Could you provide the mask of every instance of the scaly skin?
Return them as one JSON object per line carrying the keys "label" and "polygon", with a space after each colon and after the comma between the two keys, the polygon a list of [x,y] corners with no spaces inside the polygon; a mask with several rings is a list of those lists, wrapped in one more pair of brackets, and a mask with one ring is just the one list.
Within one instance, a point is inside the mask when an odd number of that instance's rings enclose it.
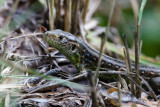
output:
{"label": "scaly skin", "polygon": [[[99,52],[95,50],[90,47],[85,43],[70,33],[62,31],[63,30],[51,30],[53,31],[49,31],[45,32],[44,37],[47,42],[52,46],[57,49],[71,61],[78,69],[78,70],[82,70],[82,68],[85,68],[86,70],[95,71],[96,68],[99,55]],[[103,55],[102,62],[101,61],[100,71],[117,70],[118,70],[121,68],[126,68],[125,63],[124,61],[121,61],[113,58],[106,55]],[[160,69],[158,68],[144,65],[140,65],[139,70],[141,75],[146,78],[150,79],[154,77],[159,77],[160,75]],[[135,70],[134,65],[134,63],[132,63],[132,69]]]}

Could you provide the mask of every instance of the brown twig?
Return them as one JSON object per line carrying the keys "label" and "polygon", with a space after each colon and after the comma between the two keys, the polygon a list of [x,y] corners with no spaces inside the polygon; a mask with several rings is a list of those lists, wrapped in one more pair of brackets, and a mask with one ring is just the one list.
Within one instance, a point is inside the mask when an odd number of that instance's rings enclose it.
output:
{"label": "brown twig", "polygon": [[72,4],[73,2],[72,7],[73,12],[72,19],[72,33],[76,33],[76,32],[78,25],[78,15],[80,2],[79,0],[72,0]]}
{"label": "brown twig", "polygon": [[55,3],[56,13],[56,19],[60,19],[61,17],[61,0],[55,0],[56,5]]}
{"label": "brown twig", "polygon": [[[135,64],[136,78],[135,77],[137,84],[141,86],[141,83],[138,77],[139,77],[139,58],[140,54],[139,43],[139,27],[137,22],[136,32],[135,30],[134,36],[135,50]],[[140,90],[137,86],[136,89],[136,96],[137,98],[141,97],[141,88]]]}
{"label": "brown twig", "polygon": [[[108,75],[109,74],[113,74],[111,75],[115,74],[119,75],[118,74],[123,75],[127,78],[129,78],[127,79],[134,83],[137,87],[141,88],[142,91],[151,96],[154,98],[156,98],[152,95],[155,93],[152,93],[151,94],[146,91],[140,86],[131,78],[127,75],[125,71],[102,71],[99,73],[104,75],[107,74]],[[152,87],[148,87],[148,85],[146,81],[144,81],[144,80],[141,76],[138,78],[142,79],[150,91],[151,92],[153,92],[151,90],[153,89],[149,89]],[[137,74],[133,73],[129,73],[134,76]],[[94,71],[93,71],[91,72],[96,72]]]}
{"label": "brown twig", "polygon": [[49,20],[50,30],[53,30],[54,28],[54,13],[53,15],[54,9],[54,0],[47,0],[47,2],[49,10]]}
{"label": "brown twig", "polygon": [[115,6],[116,0],[112,0],[112,4],[109,18],[107,28],[106,26],[106,30],[103,40],[102,39],[101,43],[100,53],[97,65],[96,71],[94,75],[95,82],[96,81],[97,81],[98,76],[99,74],[99,70],[102,58],[102,57],[104,50],[105,46],[104,45],[106,41],[108,33],[109,33],[111,22],[114,10]]}
{"label": "brown twig", "polygon": [[[142,3],[140,8],[139,13],[137,17],[138,20],[136,22],[136,29],[134,33],[134,37],[135,49],[135,65],[136,77],[136,81],[138,85],[141,85],[141,82],[138,77],[139,77],[139,59],[140,53],[140,49],[139,45],[140,47],[139,38],[140,38],[139,35],[139,27],[141,23],[142,15],[145,5],[147,1],[148,0],[142,0]],[[136,88],[136,97],[139,97],[137,98],[141,97],[141,88],[140,90],[137,86]]]}
{"label": "brown twig", "polygon": [[83,21],[83,23],[85,23],[86,15],[88,11],[89,3],[90,0],[86,0],[84,9],[82,17]]}
{"label": "brown twig", "polygon": [[[126,61],[126,65],[127,71],[129,77],[132,78],[130,74],[130,72],[132,72],[131,62],[129,52],[128,45],[126,37],[126,35],[123,35],[124,42],[125,48],[124,53]],[[135,94],[134,85],[130,80],[131,87],[131,91],[134,96]]]}
{"label": "brown twig", "polygon": [[[34,90],[33,88],[29,90],[28,91],[27,89],[28,93],[19,98],[12,103],[14,103],[20,100],[25,98],[26,97],[30,94],[37,92],[40,92],[50,90],[57,87],[62,86],[60,85],[66,82],[71,81],[72,82],[73,81],[77,81],[82,79],[83,77],[83,80],[86,76],[86,73],[79,75],[74,77],[70,79],[63,80],[62,82],[55,83],[47,84],[43,86],[34,87]],[[84,89],[86,89],[88,91],[89,90],[86,86]],[[53,78],[52,76],[51,78]]]}
{"label": "brown twig", "polygon": [[121,94],[120,83],[121,82],[117,82],[118,92],[118,99],[119,107],[123,107],[122,106]]}
{"label": "brown twig", "polygon": [[94,107],[99,107],[99,105],[97,101],[97,95],[96,90],[95,81],[93,79],[93,73],[90,71],[88,71],[87,77],[89,81],[91,89],[91,93],[92,105]]}
{"label": "brown twig", "polygon": [[153,90],[146,80],[144,79],[140,76],[139,78],[140,78],[147,87],[150,92],[150,94],[148,94],[156,100],[158,100],[158,99]]}
{"label": "brown twig", "polygon": [[61,20],[61,0],[55,0],[55,4],[56,12],[56,20],[55,18],[56,22],[55,20],[56,28],[62,28],[60,18]]}
{"label": "brown twig", "polygon": [[64,0],[65,10],[64,24],[64,30],[68,32],[70,32],[71,28],[71,13],[72,11],[71,10],[72,0]]}
{"label": "brown twig", "polygon": [[50,69],[52,69],[52,58],[49,52],[46,48],[41,41],[38,40],[36,36],[32,36],[36,39],[34,40],[37,40],[40,45],[45,51],[48,55],[49,57],[50,65]]}

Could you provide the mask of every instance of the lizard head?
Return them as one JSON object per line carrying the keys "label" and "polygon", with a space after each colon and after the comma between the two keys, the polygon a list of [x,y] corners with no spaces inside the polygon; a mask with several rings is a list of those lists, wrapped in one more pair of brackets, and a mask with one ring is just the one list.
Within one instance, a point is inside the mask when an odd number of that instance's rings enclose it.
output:
{"label": "lizard head", "polygon": [[54,30],[45,32],[45,36],[44,37],[47,42],[52,46],[57,49],[61,52],[63,53],[61,54],[65,54],[66,53],[61,51],[67,51],[71,53],[75,51],[75,50],[78,46],[77,39],[75,36],[70,33],[57,29],[58,30]]}
{"label": "lizard head", "polygon": [[54,30],[45,32],[44,37],[44,38],[49,44],[55,48],[61,53],[69,59],[72,63],[76,64],[78,63],[80,59],[79,46],[78,41],[77,43],[78,39],[75,36],[70,33],[64,31],[57,29],[59,30]]}

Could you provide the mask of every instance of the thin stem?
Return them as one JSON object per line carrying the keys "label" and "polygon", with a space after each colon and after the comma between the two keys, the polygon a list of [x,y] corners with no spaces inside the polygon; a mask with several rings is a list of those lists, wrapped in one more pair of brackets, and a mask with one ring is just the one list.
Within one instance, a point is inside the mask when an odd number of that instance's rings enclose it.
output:
{"label": "thin stem", "polygon": [[61,20],[61,0],[55,0],[55,4],[56,12],[56,17],[55,22],[56,28],[59,28],[57,29],[62,28],[63,28],[61,23],[63,23],[59,20]]}
{"label": "thin stem", "polygon": [[97,97],[96,88],[95,89],[96,85],[95,87],[95,81],[93,81],[93,73],[90,71],[88,71],[87,77],[89,81],[91,90],[91,94],[92,102],[93,103],[92,106],[95,107],[99,107],[99,105],[97,101]]}
{"label": "thin stem", "polygon": [[83,23],[85,23],[86,15],[88,11],[89,3],[90,0],[86,0],[84,10],[82,18],[83,18]]}
{"label": "thin stem", "polygon": [[137,20],[137,19],[139,8],[137,0],[130,0],[133,11],[136,22]]}
{"label": "thin stem", "polygon": [[64,0],[65,8],[65,12],[64,25],[64,30],[68,32],[70,32],[71,26],[71,7],[72,1],[70,0]]}
{"label": "thin stem", "polygon": [[73,8],[72,6],[73,10],[72,20],[73,18],[72,23],[72,33],[75,33],[77,29],[78,25],[78,17],[79,5],[80,5],[79,0],[73,0],[74,2],[73,3]]}
{"label": "thin stem", "polygon": [[53,30],[54,28],[54,13],[53,15],[54,9],[54,0],[47,0],[47,2],[49,10],[49,20],[50,30]]}
{"label": "thin stem", "polygon": [[[131,62],[130,57],[128,46],[127,39],[126,40],[126,35],[123,35],[124,42],[125,48],[124,52],[126,61],[126,65],[127,71],[129,77],[132,78],[130,74],[130,72],[132,72]],[[130,81],[129,81],[131,85],[131,91],[133,95],[135,95],[134,86],[134,84]]]}
{"label": "thin stem", "polygon": [[118,92],[118,99],[119,107],[122,107],[122,102],[121,95],[120,82],[117,82]]}
{"label": "thin stem", "polygon": [[[136,24],[136,30],[134,34],[135,49],[135,65],[136,77],[136,81],[139,86],[141,86],[141,83],[138,77],[139,77],[139,61],[140,51],[139,44],[140,46],[139,40],[140,36],[139,38],[139,28],[141,21],[144,8],[145,4],[146,4],[147,0],[143,0],[139,11],[137,23],[136,22],[137,26]],[[137,91],[136,95],[138,98],[141,97],[141,89],[137,87],[136,88],[136,93]]]}
{"label": "thin stem", "polygon": [[59,20],[60,20],[61,16],[60,12],[61,14],[60,10],[61,12],[61,5],[60,4],[61,0],[57,0],[55,2],[57,3],[55,4],[56,10],[56,19]]}
{"label": "thin stem", "polygon": [[114,10],[115,6],[116,0],[112,0],[112,4],[109,18],[107,28],[106,26],[106,31],[104,37],[101,42],[101,46],[100,53],[97,66],[96,71],[94,75],[95,82],[96,80],[97,82],[97,80],[99,73],[100,64],[102,59],[102,57],[104,50],[105,46],[104,45],[106,41],[108,33],[109,33],[111,22]]}

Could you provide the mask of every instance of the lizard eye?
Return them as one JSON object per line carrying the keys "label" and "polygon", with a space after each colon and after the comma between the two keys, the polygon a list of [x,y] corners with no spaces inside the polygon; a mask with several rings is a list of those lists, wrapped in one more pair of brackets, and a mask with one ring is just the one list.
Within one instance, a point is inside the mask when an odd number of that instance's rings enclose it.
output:
{"label": "lizard eye", "polygon": [[72,46],[72,51],[75,50],[76,46],[74,43]]}
{"label": "lizard eye", "polygon": [[61,36],[60,34],[59,39],[62,40],[63,38],[62,34]]}

